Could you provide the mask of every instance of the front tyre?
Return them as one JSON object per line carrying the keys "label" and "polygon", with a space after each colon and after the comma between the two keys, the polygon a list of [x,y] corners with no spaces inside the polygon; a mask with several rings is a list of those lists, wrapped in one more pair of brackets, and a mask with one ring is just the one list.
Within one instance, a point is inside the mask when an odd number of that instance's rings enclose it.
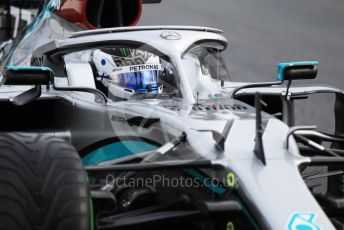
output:
{"label": "front tyre", "polygon": [[89,193],[84,170],[79,156],[75,149],[69,144],[62,140],[54,137],[34,134],[27,134],[13,133],[13,134],[0,134],[0,230],[86,230],[90,229],[90,214]]}

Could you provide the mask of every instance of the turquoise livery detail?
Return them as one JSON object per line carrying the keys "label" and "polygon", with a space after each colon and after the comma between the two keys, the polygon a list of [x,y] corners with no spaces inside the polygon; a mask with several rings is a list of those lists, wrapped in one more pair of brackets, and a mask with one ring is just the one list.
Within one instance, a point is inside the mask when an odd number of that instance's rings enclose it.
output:
{"label": "turquoise livery detail", "polygon": [[288,230],[321,230],[320,226],[315,223],[316,215],[317,214],[310,212],[312,213],[295,213],[290,220],[288,226]]}
{"label": "turquoise livery detail", "polygon": [[83,162],[85,166],[90,165],[95,165],[105,161],[108,161],[117,159],[137,153],[145,151],[148,151],[157,149],[157,147],[151,144],[145,143],[147,142],[137,141],[120,141],[122,142],[117,142],[107,145],[104,146],[90,153],[82,159]]}

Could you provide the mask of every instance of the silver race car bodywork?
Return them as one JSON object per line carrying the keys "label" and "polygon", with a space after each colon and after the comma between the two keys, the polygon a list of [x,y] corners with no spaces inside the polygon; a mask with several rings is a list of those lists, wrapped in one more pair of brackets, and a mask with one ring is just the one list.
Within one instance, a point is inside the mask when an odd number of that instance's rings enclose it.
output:
{"label": "silver race car bodywork", "polygon": [[[86,170],[92,172],[124,163],[136,158],[145,159],[142,164],[158,162],[161,168],[167,167],[189,168],[192,163],[207,163],[201,171],[204,176],[223,182],[219,185],[204,186],[219,198],[213,200],[232,200],[230,195],[234,190],[240,199],[241,209],[248,209],[246,216],[253,228],[270,229],[335,229],[334,224],[305,181],[304,169],[313,165],[342,164],[343,160],[338,157],[324,157],[304,156],[292,134],[302,135],[310,131],[292,129],[293,120],[287,98],[305,96],[315,93],[331,92],[341,96],[342,91],[329,86],[291,87],[287,96],[285,87],[261,85],[254,88],[244,87],[251,84],[225,81],[216,89],[221,96],[214,97],[200,96],[195,88],[194,73],[189,65],[185,64],[185,55],[194,47],[204,44],[220,53],[227,48],[227,40],[220,30],[201,27],[173,26],[128,27],[92,30],[76,32],[79,28],[67,24],[48,10],[36,22],[36,27],[28,31],[21,41],[8,55],[1,66],[3,71],[9,66],[29,65],[51,69],[54,75],[51,87],[43,87],[41,96],[35,101],[24,105],[29,107],[33,114],[41,113],[41,115],[23,115],[20,122],[14,114],[20,113],[22,109],[11,104],[16,102],[15,97],[33,87],[4,85],[0,89],[1,108],[14,109],[0,121],[6,119],[8,123],[0,130],[10,132],[14,131],[39,132],[49,135],[55,135],[70,141],[84,159]],[[89,51],[103,47],[123,45],[151,50],[168,59],[175,71],[173,75],[177,77],[180,96],[165,98],[144,98],[138,97],[131,100],[119,101],[110,99],[95,87],[96,73],[88,68],[91,59],[81,57]],[[94,152],[110,144],[121,142],[129,149],[133,149],[130,154],[101,159]],[[277,119],[270,111],[262,112],[252,101],[260,102],[260,96],[263,101],[267,98],[273,98],[272,107],[279,107],[273,111],[282,115]],[[125,144],[128,140],[139,141],[137,145]],[[81,55],[77,65],[73,65],[76,55]],[[66,57],[70,54],[78,54],[73,56],[73,63]],[[45,121],[41,126],[34,122],[41,119]],[[227,224],[227,229],[234,229],[234,225]],[[259,125],[265,127],[261,131]],[[257,146],[260,138],[261,146]]]}

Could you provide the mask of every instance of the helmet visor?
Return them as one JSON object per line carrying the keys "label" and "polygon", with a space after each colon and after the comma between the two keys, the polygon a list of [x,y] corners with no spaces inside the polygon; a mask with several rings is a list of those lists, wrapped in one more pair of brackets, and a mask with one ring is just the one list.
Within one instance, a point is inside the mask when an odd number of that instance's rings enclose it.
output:
{"label": "helmet visor", "polygon": [[145,64],[147,65],[132,66],[128,66],[115,69],[113,71],[117,76],[117,80],[116,84],[121,87],[134,90],[139,93],[158,93],[158,75],[161,68],[161,64]]}

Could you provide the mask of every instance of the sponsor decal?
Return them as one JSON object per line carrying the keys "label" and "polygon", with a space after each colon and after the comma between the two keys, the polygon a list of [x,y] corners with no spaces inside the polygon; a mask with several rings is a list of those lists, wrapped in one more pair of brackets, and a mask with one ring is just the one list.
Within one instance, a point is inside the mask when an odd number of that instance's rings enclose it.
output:
{"label": "sponsor decal", "polygon": [[113,69],[113,73],[118,73],[123,72],[123,68],[115,68],[117,69]]}
{"label": "sponsor decal", "polygon": [[181,35],[178,33],[174,31],[166,31],[162,32],[160,36],[164,39],[169,40],[179,40],[181,39]]}
{"label": "sponsor decal", "polygon": [[316,213],[309,212],[311,213],[297,213],[293,214],[288,224],[287,230],[321,230],[320,226],[315,223],[316,215]]}
{"label": "sponsor decal", "polygon": [[142,72],[145,71],[162,71],[162,65],[160,64],[145,64],[143,65],[125,66],[126,67],[115,68],[113,69],[113,73],[119,74],[126,73]]}

